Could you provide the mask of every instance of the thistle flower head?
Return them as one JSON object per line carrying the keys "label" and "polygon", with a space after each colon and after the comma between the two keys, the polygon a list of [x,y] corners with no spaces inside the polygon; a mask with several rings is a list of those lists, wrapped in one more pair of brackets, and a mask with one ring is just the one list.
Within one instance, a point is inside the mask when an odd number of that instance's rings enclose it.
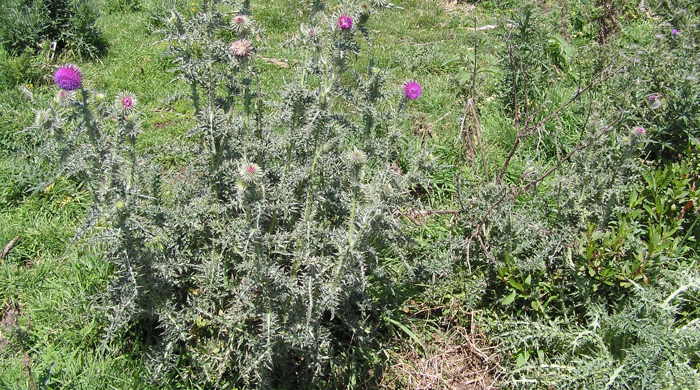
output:
{"label": "thistle flower head", "polygon": [[362,150],[356,149],[354,149],[348,153],[348,158],[349,162],[353,165],[361,165],[366,163],[367,161],[367,156]]}
{"label": "thistle flower head", "polygon": [[680,33],[680,31],[679,30],[674,28],[675,29],[672,29],[671,34],[673,37],[674,35],[674,37],[679,35]]}
{"label": "thistle flower head", "polygon": [[245,39],[240,39],[230,44],[229,49],[230,54],[236,57],[242,58],[247,57],[252,53],[253,49],[251,42]]}
{"label": "thistle flower head", "polygon": [[634,127],[632,130],[633,135],[638,136],[642,136],[646,134],[646,129],[640,126],[636,126],[638,127]]}
{"label": "thistle flower head", "polygon": [[658,94],[652,94],[647,96],[647,102],[652,109],[656,109],[660,107],[661,105],[661,96]]}
{"label": "thistle flower head", "polygon": [[320,35],[320,31],[317,27],[311,26],[302,25],[300,28],[302,34],[302,38],[314,39],[318,37]]}
{"label": "thistle flower head", "polygon": [[231,24],[234,30],[238,32],[242,32],[250,29],[252,25],[252,20],[246,15],[240,14],[234,16],[231,20]]}
{"label": "thistle flower head", "polygon": [[419,98],[422,94],[422,89],[421,85],[417,82],[413,81],[410,81],[405,83],[403,87],[404,95],[407,99],[414,100]]}
{"label": "thistle flower head", "polygon": [[242,26],[247,25],[250,21],[249,17],[245,15],[237,15],[233,17],[232,22],[233,23],[236,25]]}
{"label": "thistle flower head", "polygon": [[252,182],[256,180],[262,176],[262,170],[257,164],[245,162],[240,165],[239,169],[239,173],[245,182]]}
{"label": "thistle flower head", "polygon": [[341,30],[347,30],[351,29],[353,25],[353,21],[351,17],[347,15],[342,15],[338,18],[337,25]]}
{"label": "thistle flower head", "polygon": [[78,67],[72,64],[67,64],[58,68],[54,74],[54,81],[57,86],[62,89],[66,91],[70,91],[75,90],[81,87],[82,83],[82,76],[80,71]]}
{"label": "thistle flower head", "polygon": [[118,108],[125,111],[131,111],[136,106],[137,100],[131,92],[123,91],[117,95],[115,103]]}

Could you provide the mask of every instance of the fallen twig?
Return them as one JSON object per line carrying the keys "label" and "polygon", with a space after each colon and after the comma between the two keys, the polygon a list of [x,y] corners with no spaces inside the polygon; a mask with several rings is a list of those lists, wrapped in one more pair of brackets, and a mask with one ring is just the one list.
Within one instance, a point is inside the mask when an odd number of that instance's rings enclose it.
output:
{"label": "fallen twig", "polygon": [[0,254],[0,260],[4,259],[10,252],[21,238],[20,236],[16,236],[5,246],[3,250]]}

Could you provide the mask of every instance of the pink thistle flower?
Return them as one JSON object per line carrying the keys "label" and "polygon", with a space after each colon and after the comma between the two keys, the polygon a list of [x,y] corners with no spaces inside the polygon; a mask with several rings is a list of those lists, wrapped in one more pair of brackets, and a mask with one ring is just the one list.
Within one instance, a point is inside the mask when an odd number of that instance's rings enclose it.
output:
{"label": "pink thistle flower", "polygon": [[81,87],[82,83],[82,76],[80,71],[78,67],[72,64],[66,64],[66,65],[59,67],[54,74],[54,81],[57,86],[62,89],[68,91],[72,91],[77,89]]}
{"label": "pink thistle flower", "polygon": [[244,25],[248,24],[249,20],[249,18],[245,15],[236,15],[232,20],[235,25],[243,26]]}
{"label": "pink thistle flower", "polygon": [[117,95],[116,102],[117,107],[125,111],[131,111],[137,105],[137,100],[134,95],[129,92],[124,91]]}
{"label": "pink thistle flower", "polygon": [[253,163],[244,163],[240,165],[239,172],[244,181],[248,182],[252,182],[258,179],[263,173],[261,168],[257,164]]}
{"label": "pink thistle flower", "polygon": [[646,134],[646,129],[640,126],[637,126],[632,129],[633,134],[637,136],[642,136]]}
{"label": "pink thistle flower", "polygon": [[672,29],[671,34],[673,37],[674,35],[674,37],[679,35],[680,33],[680,31],[674,28],[675,29]]}
{"label": "pink thistle flower", "polygon": [[404,95],[407,99],[414,100],[419,98],[422,94],[422,87],[418,82],[414,81],[410,81],[405,83],[403,87]]}
{"label": "pink thistle flower", "polygon": [[347,30],[351,29],[353,25],[353,21],[351,17],[346,15],[342,15],[338,18],[337,25],[341,30]]}

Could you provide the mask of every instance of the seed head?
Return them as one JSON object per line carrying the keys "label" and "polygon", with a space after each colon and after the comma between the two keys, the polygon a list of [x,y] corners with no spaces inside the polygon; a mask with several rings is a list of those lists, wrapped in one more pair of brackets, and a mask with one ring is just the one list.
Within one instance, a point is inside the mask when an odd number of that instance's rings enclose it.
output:
{"label": "seed head", "polygon": [[422,94],[422,89],[421,85],[417,82],[413,81],[409,81],[404,84],[403,88],[405,97],[408,99],[413,100],[418,99]]}
{"label": "seed head", "polygon": [[245,39],[242,39],[235,41],[229,46],[229,50],[230,54],[236,57],[242,58],[247,57],[252,53],[253,49],[251,42]]}
{"label": "seed head", "polygon": [[80,71],[78,67],[72,64],[66,64],[66,65],[59,67],[54,74],[54,81],[56,85],[60,88],[64,90],[69,91],[75,90],[81,87],[82,76]]}
{"label": "seed head", "polygon": [[351,17],[346,15],[342,15],[338,18],[337,25],[341,30],[347,30],[351,29],[353,25],[353,21]]}

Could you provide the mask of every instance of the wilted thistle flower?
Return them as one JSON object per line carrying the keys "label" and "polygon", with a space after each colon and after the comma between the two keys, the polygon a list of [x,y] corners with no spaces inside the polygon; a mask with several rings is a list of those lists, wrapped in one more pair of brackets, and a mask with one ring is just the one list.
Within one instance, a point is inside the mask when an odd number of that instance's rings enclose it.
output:
{"label": "wilted thistle flower", "polygon": [[418,99],[422,94],[422,88],[420,84],[414,81],[409,81],[404,84],[403,88],[405,97],[408,99],[413,100]]}
{"label": "wilted thistle flower", "polygon": [[634,127],[632,130],[633,135],[638,136],[642,136],[646,134],[646,129],[640,126],[636,126],[638,127]]}
{"label": "wilted thistle flower", "polygon": [[117,108],[121,109],[125,111],[130,111],[134,108],[137,103],[137,99],[130,92],[124,91],[117,95],[115,102]]}
{"label": "wilted thistle flower", "polygon": [[365,164],[367,161],[367,156],[362,150],[356,149],[354,149],[348,153],[348,159],[351,164],[357,166]]}
{"label": "wilted thistle flower", "polygon": [[240,165],[239,172],[244,181],[248,182],[252,182],[256,180],[262,176],[262,170],[257,164],[253,163],[249,163],[245,162]]}
{"label": "wilted thistle flower", "polygon": [[647,101],[650,106],[652,109],[656,109],[660,107],[661,105],[661,96],[657,94],[652,94],[648,96],[647,97]]}
{"label": "wilted thistle flower", "polygon": [[252,53],[253,49],[251,42],[245,39],[241,39],[234,42],[229,46],[229,51],[233,56],[238,57],[248,57]]}
{"label": "wilted thistle flower", "polygon": [[351,29],[353,25],[353,21],[351,17],[346,15],[341,15],[338,19],[337,26],[342,30],[347,30]]}
{"label": "wilted thistle flower", "polygon": [[54,74],[54,81],[56,85],[60,88],[64,90],[69,91],[75,90],[81,87],[81,83],[82,79],[81,73],[78,67],[72,64],[67,64],[58,68]]}

